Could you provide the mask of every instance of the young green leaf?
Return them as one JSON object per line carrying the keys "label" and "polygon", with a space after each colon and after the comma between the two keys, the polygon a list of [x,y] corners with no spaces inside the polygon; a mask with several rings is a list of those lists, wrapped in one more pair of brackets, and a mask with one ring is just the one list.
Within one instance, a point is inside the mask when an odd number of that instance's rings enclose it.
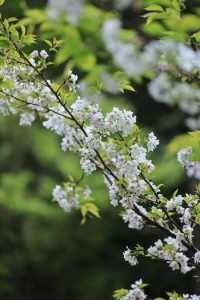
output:
{"label": "young green leaf", "polygon": [[157,5],[153,4],[145,8],[144,9],[148,11],[164,11],[162,7],[159,5]]}
{"label": "young green leaf", "polygon": [[120,300],[120,299],[128,294],[128,290],[126,289],[119,289],[115,291],[114,290],[113,297],[115,300]]}

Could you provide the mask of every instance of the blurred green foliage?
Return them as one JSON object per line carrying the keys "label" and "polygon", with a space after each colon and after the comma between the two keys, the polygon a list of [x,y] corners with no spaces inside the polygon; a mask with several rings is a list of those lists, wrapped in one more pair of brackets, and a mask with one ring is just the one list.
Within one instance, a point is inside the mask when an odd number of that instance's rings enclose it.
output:
{"label": "blurred green foliage", "polygon": [[[122,254],[127,244],[132,245],[141,240],[148,245],[155,238],[156,233],[149,229],[142,233],[129,230],[117,215],[116,209],[110,208],[107,191],[104,187],[103,180],[98,174],[94,174],[92,178],[84,178],[84,182],[89,184],[101,210],[102,219],[96,220],[89,219],[84,226],[80,226],[81,218],[76,212],[69,215],[65,214],[52,200],[52,190],[55,185],[67,180],[68,173],[78,179],[81,173],[77,156],[60,151],[59,137],[41,127],[38,122],[31,128],[19,128],[17,117],[1,118],[0,123],[0,230],[1,234],[0,243],[0,300],[50,299],[90,300],[111,299],[112,291],[123,286],[127,286],[141,276],[147,282],[152,283],[153,290],[149,287],[152,297],[160,294],[164,291],[176,288],[186,293],[190,286],[189,279],[169,270],[164,264],[145,262],[133,269],[123,260]],[[74,67],[78,74],[90,84],[96,85],[102,72],[107,71],[114,73],[116,70],[109,55],[105,50],[99,35],[99,29],[105,20],[118,14],[110,8],[105,0],[95,5],[97,1],[89,1],[82,20],[78,26],[73,26],[65,22],[62,17],[55,25],[48,21],[46,12],[44,7],[47,1],[21,1],[15,6],[12,1],[7,1],[0,12],[7,17],[11,16],[22,17],[24,7],[29,6],[25,13],[24,24],[29,25],[30,32],[35,30],[43,39],[60,38],[64,40],[64,45],[59,50],[56,56],[56,64],[48,75],[59,80],[60,74],[69,67]],[[142,79],[135,78],[134,86],[137,91],[137,95],[126,91],[122,101],[122,95],[110,95],[107,90],[104,94],[103,107],[108,112],[113,106],[128,107],[136,111],[140,125],[144,127],[144,133],[153,129],[165,138],[160,151],[152,157],[160,166],[156,174],[156,180],[165,184],[166,193],[170,193],[176,186],[184,183],[184,175],[173,155],[166,155],[164,145],[175,135],[182,133],[185,129],[182,124],[183,116],[177,109],[167,108],[163,104],[152,103],[147,95],[145,87],[146,80],[142,86],[137,85]],[[176,21],[153,22],[147,27],[142,26],[140,20],[135,24],[129,15],[132,30],[143,28],[143,33],[154,37],[161,36],[164,28],[178,27]],[[185,33],[185,24],[190,24],[189,31],[197,28],[197,17],[188,14],[183,18],[179,28],[180,33]],[[141,13],[143,4],[148,5],[147,0],[142,4],[136,12],[137,18]],[[129,13],[125,10],[122,14],[122,20]],[[103,12],[98,8],[102,6],[106,8]],[[43,41],[42,47],[48,47]],[[128,33],[124,38],[129,39]],[[186,36],[180,34],[181,39]]]}

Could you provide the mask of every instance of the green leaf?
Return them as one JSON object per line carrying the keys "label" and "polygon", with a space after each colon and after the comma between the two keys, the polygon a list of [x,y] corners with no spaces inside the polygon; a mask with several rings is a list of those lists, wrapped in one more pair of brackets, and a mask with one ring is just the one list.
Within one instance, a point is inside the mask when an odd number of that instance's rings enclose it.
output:
{"label": "green leaf", "polygon": [[172,2],[172,6],[178,11],[180,11],[180,7],[178,1],[177,0],[173,0]]}
{"label": "green leaf", "polygon": [[143,29],[147,34],[152,36],[159,37],[163,36],[163,34],[165,30],[164,26],[158,22],[156,22],[156,21],[152,23],[147,26],[145,26],[144,24]]}
{"label": "green leaf", "polygon": [[[87,202],[85,204],[85,200],[87,199],[81,199],[81,203],[79,207],[82,215],[81,225],[83,225],[86,221],[86,219],[87,215],[94,216],[97,218],[100,218],[99,210],[97,206],[95,204]],[[88,199],[87,200],[88,202]]]}
{"label": "green leaf", "polygon": [[195,208],[197,211],[200,211],[200,203],[198,203]]}
{"label": "green leaf", "polygon": [[0,86],[7,89],[11,89],[13,86],[13,81],[11,79],[3,80],[3,78],[0,78]]}
{"label": "green leaf", "polygon": [[158,208],[153,207],[152,210],[152,212],[149,212],[147,215],[151,218],[157,221],[159,219],[161,218],[159,217],[162,217],[164,213],[157,209]]}
{"label": "green leaf", "polygon": [[76,56],[75,61],[78,67],[81,67],[79,68],[85,71],[89,71],[92,70],[95,66],[96,62],[96,58],[94,54],[90,53],[81,53]]}
{"label": "green leaf", "polygon": [[117,185],[124,185],[129,183],[128,179],[122,177],[117,181]]}
{"label": "green leaf", "polygon": [[165,12],[153,12],[143,15],[144,18],[147,18],[146,25],[148,25],[154,21],[157,20],[161,19],[165,19],[168,18],[168,14]]}
{"label": "green leaf", "polygon": [[36,39],[35,35],[29,34],[27,35],[22,37],[21,40],[22,45],[25,46],[31,45],[37,42],[35,41]]}
{"label": "green leaf", "polygon": [[178,189],[176,189],[172,196],[172,198],[176,197],[177,193],[178,193]]}
{"label": "green leaf", "polygon": [[52,47],[52,42],[48,40],[45,39],[44,42],[51,47]]}
{"label": "green leaf", "polygon": [[46,11],[42,9],[28,9],[30,10],[25,10],[25,12],[24,12],[26,17],[29,17],[24,19],[23,18],[23,23],[28,25],[29,24],[34,22],[34,24],[39,24],[46,21]]}
{"label": "green leaf", "polygon": [[0,0],[0,6],[2,6],[4,4],[5,0]]}
{"label": "green leaf", "polygon": [[113,297],[115,300],[119,300],[128,294],[128,290],[126,289],[122,289],[124,288],[116,290],[113,292]]}
{"label": "green leaf", "polygon": [[152,208],[152,213],[157,216],[160,217],[163,215],[163,212],[159,210],[155,207]]}
{"label": "green leaf", "polygon": [[0,37],[0,48],[9,48],[10,44],[8,38],[4,37]]}
{"label": "green leaf", "polygon": [[139,285],[139,288],[142,289],[150,284],[143,283]]}
{"label": "green leaf", "polygon": [[195,221],[196,223],[200,224],[200,214],[199,212],[196,216]]}
{"label": "green leaf", "polygon": [[200,139],[200,130],[196,130],[198,131],[189,132],[189,134],[193,137]]}
{"label": "green leaf", "polygon": [[159,5],[153,5],[155,4],[151,5],[145,8],[144,9],[148,11],[164,11],[162,7]]}
{"label": "green leaf", "polygon": [[93,215],[98,218],[100,218],[99,210],[95,204],[91,203],[87,203],[86,205],[88,212],[89,212]]}
{"label": "green leaf", "polygon": [[192,38],[196,38],[194,39],[198,42],[200,42],[200,31],[196,32],[196,33],[192,35]]}
{"label": "green leaf", "polygon": [[168,200],[168,199],[162,196],[160,198],[159,196],[159,200],[162,204],[166,204]]}
{"label": "green leaf", "polygon": [[199,139],[197,139],[192,136],[188,134],[183,134],[178,136],[177,136],[168,144],[167,149],[167,155],[170,156],[175,154],[176,155],[179,150],[183,148],[191,147],[197,149],[199,148]]}
{"label": "green leaf", "polygon": [[56,47],[57,48],[61,46],[62,44],[63,46],[64,41],[62,40],[58,40],[55,38],[53,38],[53,42],[52,43],[53,47]]}
{"label": "green leaf", "polygon": [[72,175],[68,175],[68,178],[70,182],[74,182],[74,179]]}
{"label": "green leaf", "polygon": [[25,36],[26,32],[26,29],[24,25],[20,23],[19,25],[21,29],[22,33],[22,36]]}
{"label": "green leaf", "polygon": [[165,20],[165,23],[167,26],[171,31],[186,33],[194,32],[198,30],[199,30],[199,17],[196,16],[191,14],[186,14],[182,16],[180,17],[182,18],[172,17],[174,18],[169,18]]}
{"label": "green leaf", "polygon": [[130,85],[123,85],[123,89],[126,90],[132,91],[135,92],[137,91]]}
{"label": "green leaf", "polygon": [[86,222],[87,208],[85,206],[81,206],[81,212],[82,216],[81,225],[82,225]]}
{"label": "green leaf", "polygon": [[7,22],[11,22],[18,21],[18,19],[14,17],[11,17],[7,19]]}
{"label": "green leaf", "polygon": [[19,33],[16,29],[16,25],[11,25],[9,29],[9,31],[11,34],[13,39],[16,39],[14,40],[18,42],[19,40]]}
{"label": "green leaf", "polygon": [[172,292],[167,292],[166,294],[171,298],[169,299],[176,300],[183,300],[185,299],[178,294],[179,293],[174,292],[170,293]]}
{"label": "green leaf", "polygon": [[197,193],[200,194],[200,183],[198,183],[196,187]]}
{"label": "green leaf", "polygon": [[6,30],[8,30],[9,26],[9,24],[6,18],[3,22],[3,24]]}
{"label": "green leaf", "polygon": [[188,77],[187,76],[183,76],[182,75],[181,80],[183,83],[187,81],[188,79]]}

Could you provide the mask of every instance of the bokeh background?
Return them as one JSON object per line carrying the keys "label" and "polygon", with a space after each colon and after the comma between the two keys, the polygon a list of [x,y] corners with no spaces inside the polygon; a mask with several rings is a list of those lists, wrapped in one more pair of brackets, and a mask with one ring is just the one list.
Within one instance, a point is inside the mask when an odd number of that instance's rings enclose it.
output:
{"label": "bokeh background", "polygon": [[[122,253],[127,246],[132,247],[138,243],[147,246],[162,235],[150,228],[140,231],[128,229],[119,215],[120,209],[113,208],[109,203],[108,193],[99,174],[95,174],[83,180],[90,185],[101,214],[101,219],[88,219],[85,225],[80,225],[81,215],[75,211],[69,214],[64,213],[52,200],[52,190],[55,185],[67,180],[69,174],[78,179],[81,175],[78,158],[73,154],[61,152],[59,137],[43,128],[39,119],[32,127],[19,127],[18,116],[0,117],[0,300],[67,300],[103,300],[111,299],[114,290],[122,287],[127,288],[137,279],[142,278],[145,283],[149,283],[147,290],[151,297],[164,296],[164,291],[194,292],[198,289],[192,277],[173,272],[162,262],[144,260],[134,268],[124,261]],[[102,22],[112,15],[120,18],[125,28],[136,31],[146,41],[152,39],[141,29],[145,19],[141,18],[145,1],[133,1],[126,7],[120,10],[114,5],[114,1],[86,1],[85,21],[80,24],[70,24],[62,16],[52,21],[47,20],[48,1],[35,0],[19,1],[7,0],[1,10],[2,16],[9,17],[26,18],[24,22],[29,25],[29,31],[35,32],[41,39],[64,35],[65,31],[72,36],[64,41],[65,53],[61,53],[56,65],[46,71],[50,79],[59,80],[66,66],[73,68],[81,80],[94,87],[89,93],[93,93],[96,83],[106,66],[111,73],[118,70],[103,45],[100,34]],[[162,141],[160,148],[152,157],[158,166],[155,181],[164,183],[164,191],[168,197],[178,186],[180,192],[192,190],[194,182],[186,178],[174,155],[166,155],[166,146],[174,137],[187,131],[184,122],[185,115],[177,108],[154,102],[149,95],[146,87],[147,79],[141,80],[132,80],[137,93],[126,91],[123,95],[103,91],[102,100],[104,110],[108,112],[114,105],[130,109],[136,112],[138,122],[144,133],[153,130]],[[66,50],[77,46],[80,51],[74,58],[71,50]],[[47,49],[47,45],[42,41],[36,49]],[[191,1],[190,5],[199,6],[198,1]],[[69,1],[62,0],[67,6],[74,5]],[[79,34],[79,44],[73,44]]]}

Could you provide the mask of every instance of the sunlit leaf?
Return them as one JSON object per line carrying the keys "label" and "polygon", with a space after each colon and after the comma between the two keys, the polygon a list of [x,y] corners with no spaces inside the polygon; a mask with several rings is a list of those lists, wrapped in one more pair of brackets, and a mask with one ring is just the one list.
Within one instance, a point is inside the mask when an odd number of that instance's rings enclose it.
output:
{"label": "sunlit leaf", "polygon": [[155,5],[151,5],[145,8],[144,9],[148,11],[163,11],[163,8],[159,5],[153,4]]}

